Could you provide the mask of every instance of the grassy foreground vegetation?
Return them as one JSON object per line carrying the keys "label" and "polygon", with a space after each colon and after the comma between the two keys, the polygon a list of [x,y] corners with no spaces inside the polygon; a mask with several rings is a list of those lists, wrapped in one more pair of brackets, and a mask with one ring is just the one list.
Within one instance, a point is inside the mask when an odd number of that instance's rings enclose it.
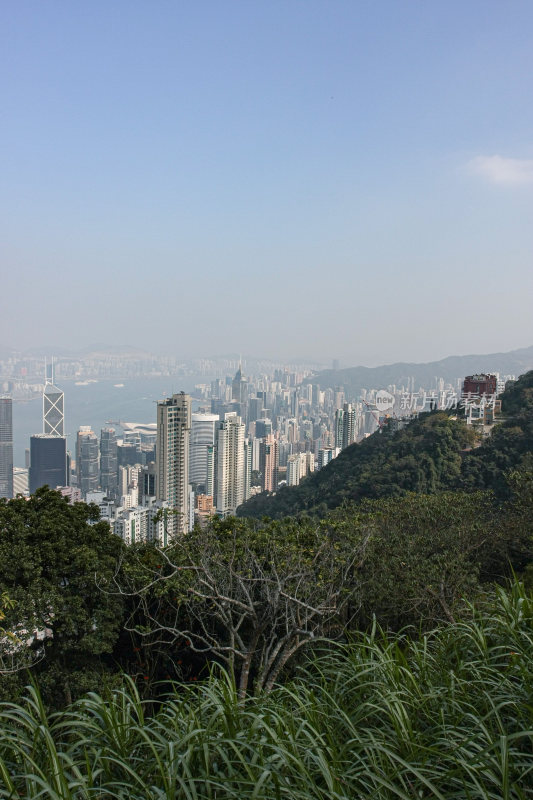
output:
{"label": "grassy foreground vegetation", "polygon": [[291,679],[271,693],[239,701],[235,684],[216,667],[208,680],[193,686],[177,686],[159,703],[142,701],[133,682],[103,697],[92,692],[61,712],[48,713],[35,688],[30,687],[20,703],[3,703],[0,708],[0,798],[160,800],[221,800],[241,798],[307,800],[311,798],[335,800],[412,798],[522,800],[533,796],[533,599],[517,581],[508,589],[496,589],[475,606],[465,605],[461,618],[423,635],[385,634],[378,629],[355,635],[352,643],[322,645]]}

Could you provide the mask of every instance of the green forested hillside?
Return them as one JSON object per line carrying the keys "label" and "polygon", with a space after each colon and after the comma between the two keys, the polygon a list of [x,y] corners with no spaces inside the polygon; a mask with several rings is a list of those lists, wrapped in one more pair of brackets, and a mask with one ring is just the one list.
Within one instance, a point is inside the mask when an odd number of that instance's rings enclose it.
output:
{"label": "green forested hillside", "polygon": [[401,431],[393,432],[386,428],[358,444],[348,447],[324,469],[308,477],[298,487],[284,487],[274,496],[263,494],[253,497],[238,510],[239,516],[280,518],[304,512],[320,515],[347,502],[359,502],[364,498],[400,497],[411,491],[429,493],[455,488],[489,488],[499,492],[506,486],[506,474],[512,469],[531,466],[533,447],[533,370],[510,386],[502,396],[504,422],[495,427],[490,437],[480,447],[472,428],[442,412],[422,415]]}
{"label": "green forested hillside", "polygon": [[425,414],[401,431],[393,432],[386,428],[370,437],[343,450],[335,460],[322,470],[311,475],[298,486],[281,488],[275,496],[261,495],[252,498],[238,510],[239,516],[269,516],[276,519],[304,511],[321,514],[346,502],[357,502],[364,498],[398,497],[412,491],[431,493],[456,486],[461,470],[461,452],[474,445],[474,433],[463,424],[452,419],[444,413]]}

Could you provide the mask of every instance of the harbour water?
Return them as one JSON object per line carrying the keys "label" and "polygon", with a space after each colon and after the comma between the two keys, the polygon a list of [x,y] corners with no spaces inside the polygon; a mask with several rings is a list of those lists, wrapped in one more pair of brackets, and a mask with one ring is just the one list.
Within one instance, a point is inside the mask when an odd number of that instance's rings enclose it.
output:
{"label": "harbour water", "polygon": [[[76,433],[81,425],[90,425],[99,438],[101,428],[106,426],[115,427],[117,434],[121,432],[119,421],[134,422],[156,422],[156,402],[180,390],[192,394],[195,385],[201,383],[209,383],[211,379],[203,375],[199,376],[146,377],[142,378],[101,380],[82,384],[71,381],[62,381],[60,387],[65,393],[65,431],[67,435],[67,446],[73,454],[75,449]],[[25,463],[25,449],[29,447],[31,434],[42,433],[43,426],[42,415],[42,396],[26,402],[13,402],[14,466],[23,467]],[[193,411],[199,403],[193,402]]]}

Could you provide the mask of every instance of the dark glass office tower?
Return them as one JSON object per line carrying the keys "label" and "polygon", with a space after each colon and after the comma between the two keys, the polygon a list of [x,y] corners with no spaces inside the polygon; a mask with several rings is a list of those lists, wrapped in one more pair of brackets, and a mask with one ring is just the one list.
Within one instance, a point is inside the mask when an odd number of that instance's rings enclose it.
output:
{"label": "dark glass office tower", "polygon": [[115,430],[112,428],[102,428],[100,436],[100,484],[101,488],[109,498],[115,498],[118,491],[118,473],[117,450],[117,439]]}
{"label": "dark glass office tower", "polygon": [[99,485],[99,444],[98,439],[89,426],[81,426],[77,435],[76,456],[76,463],[78,486],[81,490],[84,499],[86,494],[97,490]]}
{"label": "dark glass office tower", "polygon": [[51,489],[67,486],[67,465],[66,438],[48,434],[38,434],[30,437],[30,458],[29,485],[30,493],[34,493],[39,488],[47,484]]}

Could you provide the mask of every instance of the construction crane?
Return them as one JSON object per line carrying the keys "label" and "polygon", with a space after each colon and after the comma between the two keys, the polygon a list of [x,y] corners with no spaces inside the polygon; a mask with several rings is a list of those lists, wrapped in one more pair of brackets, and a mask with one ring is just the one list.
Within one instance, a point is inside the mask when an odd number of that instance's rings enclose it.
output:
{"label": "construction crane", "polygon": [[392,417],[397,419],[397,416],[395,412],[391,412],[380,418],[379,414],[376,408],[366,401],[362,399],[362,403],[366,406],[371,413],[375,420],[378,426],[379,431],[381,432],[386,423],[388,419]]}

